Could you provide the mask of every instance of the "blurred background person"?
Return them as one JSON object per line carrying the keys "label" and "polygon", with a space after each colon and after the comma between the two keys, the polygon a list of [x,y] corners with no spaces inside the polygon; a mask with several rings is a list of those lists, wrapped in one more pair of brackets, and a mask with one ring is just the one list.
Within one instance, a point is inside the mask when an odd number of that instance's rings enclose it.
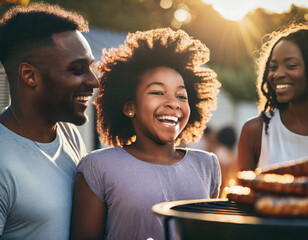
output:
{"label": "blurred background person", "polygon": [[[187,144],[187,147],[199,149],[214,153],[216,151],[217,143],[217,139],[216,132],[212,127],[208,126],[204,131],[202,136],[200,140],[198,142],[194,142]],[[181,146],[185,147],[186,145],[182,143]]]}
{"label": "blurred background person", "polygon": [[224,187],[229,186],[234,184],[232,180],[236,179],[237,165],[237,154],[233,151],[237,141],[236,134],[234,128],[230,126],[226,126],[219,130],[217,134],[217,143],[216,148],[214,153],[216,154],[220,164],[221,168],[222,175],[221,196],[224,197],[223,195],[223,191]]}
{"label": "blurred background person", "polygon": [[[195,148],[207,151],[212,152],[217,155],[218,160],[220,164],[222,176],[221,192],[220,196],[223,197],[223,190],[225,186],[228,186],[233,184],[232,180],[229,184],[229,181],[236,178],[237,162],[237,156],[234,149],[237,141],[236,134],[234,128],[230,126],[225,126],[218,131],[210,127],[206,128],[202,137],[198,142],[194,143],[190,143],[186,146],[190,148]],[[182,144],[183,148],[186,145]]]}

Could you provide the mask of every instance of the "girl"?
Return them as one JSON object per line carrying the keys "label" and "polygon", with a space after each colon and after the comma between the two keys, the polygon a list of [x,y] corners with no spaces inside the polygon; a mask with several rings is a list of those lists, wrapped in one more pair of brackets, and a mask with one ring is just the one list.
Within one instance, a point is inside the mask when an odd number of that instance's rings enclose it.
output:
{"label": "girl", "polygon": [[210,112],[214,107],[219,84],[213,71],[199,67],[209,60],[209,51],[200,41],[194,40],[181,30],[176,31],[166,28],[131,34],[127,37],[125,44],[116,49],[104,52],[103,61],[97,64],[97,68],[101,74],[100,81],[101,85],[96,103],[98,114],[98,129],[102,142],[116,147],[93,152],[83,159],[79,166],[74,199],[72,239],[149,239],[164,239],[163,221],[150,210],[155,203],[175,200],[218,197],[220,182],[220,168],[215,156],[206,152],[187,149],[178,149],[174,146],[181,141],[194,141],[201,137],[205,124],[209,120]]}
{"label": "girl", "polygon": [[272,164],[300,158],[308,156],[308,67],[308,25],[294,25],[284,30],[273,33],[271,39],[263,45],[262,52],[259,62],[258,83],[258,90],[260,99],[259,104],[260,116],[246,122],[243,127],[239,143],[239,170],[254,170],[257,166],[262,167]]}

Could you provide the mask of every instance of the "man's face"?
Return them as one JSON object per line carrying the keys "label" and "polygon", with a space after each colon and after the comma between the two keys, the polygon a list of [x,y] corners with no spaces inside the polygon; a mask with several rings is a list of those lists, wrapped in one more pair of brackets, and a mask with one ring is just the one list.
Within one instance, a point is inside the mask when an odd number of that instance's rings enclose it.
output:
{"label": "man's face", "polygon": [[85,111],[88,105],[88,101],[93,93],[93,88],[97,88],[99,84],[92,70],[92,66],[94,59],[89,44],[79,31],[68,31],[52,35],[55,46],[46,48],[39,53],[41,61],[39,69],[40,75],[40,83],[38,86],[38,96],[36,99],[39,109],[44,115],[50,123],[55,123],[59,121],[71,122],[77,125],[82,125],[87,121],[87,117]]}

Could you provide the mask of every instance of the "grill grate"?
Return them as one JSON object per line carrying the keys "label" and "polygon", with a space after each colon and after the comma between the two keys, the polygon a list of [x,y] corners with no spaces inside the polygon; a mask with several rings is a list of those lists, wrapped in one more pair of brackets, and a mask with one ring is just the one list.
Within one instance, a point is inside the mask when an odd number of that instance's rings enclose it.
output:
{"label": "grill grate", "polygon": [[240,205],[232,201],[218,201],[216,202],[209,202],[195,203],[182,205],[173,207],[172,209],[177,211],[188,212],[208,213],[213,214],[235,215],[250,216],[258,216],[256,212],[254,210],[253,206],[244,205]]}

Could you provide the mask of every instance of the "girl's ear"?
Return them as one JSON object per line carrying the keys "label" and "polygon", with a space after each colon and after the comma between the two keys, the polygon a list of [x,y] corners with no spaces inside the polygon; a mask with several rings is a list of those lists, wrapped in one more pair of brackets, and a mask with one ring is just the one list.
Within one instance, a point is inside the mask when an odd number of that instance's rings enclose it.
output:
{"label": "girl's ear", "polygon": [[34,88],[36,87],[38,82],[37,81],[37,71],[35,68],[35,67],[28,63],[24,63],[24,62],[19,65],[19,75],[22,81],[27,85],[32,88]]}
{"label": "girl's ear", "polygon": [[135,114],[135,108],[133,102],[134,101],[128,101],[124,103],[122,110],[125,115],[130,118],[133,118]]}

